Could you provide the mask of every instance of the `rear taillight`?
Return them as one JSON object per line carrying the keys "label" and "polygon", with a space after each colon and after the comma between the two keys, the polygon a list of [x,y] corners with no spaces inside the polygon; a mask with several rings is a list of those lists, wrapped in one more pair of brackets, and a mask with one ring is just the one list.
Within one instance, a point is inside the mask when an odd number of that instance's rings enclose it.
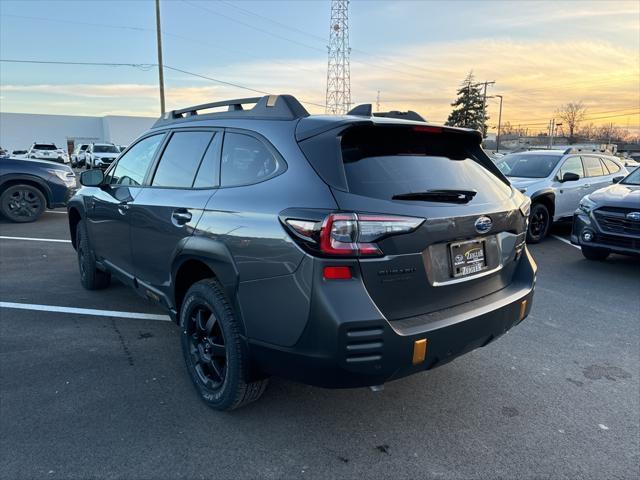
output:
{"label": "rear taillight", "polygon": [[347,213],[331,213],[321,221],[316,221],[296,219],[286,219],[285,222],[296,239],[313,252],[321,255],[347,257],[380,256],[384,254],[376,242],[393,235],[403,234],[412,232],[422,224],[424,219],[409,217]]}

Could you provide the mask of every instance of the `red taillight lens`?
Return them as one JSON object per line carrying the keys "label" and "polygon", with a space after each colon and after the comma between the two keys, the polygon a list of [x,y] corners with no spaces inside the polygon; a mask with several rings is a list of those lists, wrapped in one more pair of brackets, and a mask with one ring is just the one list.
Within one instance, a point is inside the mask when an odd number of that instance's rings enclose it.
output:
{"label": "red taillight lens", "polygon": [[422,223],[423,219],[408,217],[363,215],[352,213],[329,214],[323,222],[320,234],[320,252],[330,255],[361,256],[371,256],[382,255],[383,253],[375,242],[391,235],[411,232]]}
{"label": "red taillight lens", "polygon": [[325,266],[323,270],[323,278],[328,280],[345,279],[351,279],[352,277],[351,268],[347,266]]}

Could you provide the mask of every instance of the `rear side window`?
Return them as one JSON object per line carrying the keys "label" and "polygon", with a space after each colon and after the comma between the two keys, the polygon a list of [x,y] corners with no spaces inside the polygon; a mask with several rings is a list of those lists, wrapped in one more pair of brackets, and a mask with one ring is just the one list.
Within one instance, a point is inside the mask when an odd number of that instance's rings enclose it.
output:
{"label": "rear side window", "polygon": [[564,163],[561,168],[559,172],[559,177],[562,179],[565,173],[572,173],[577,174],[580,178],[584,178],[584,173],[582,161],[581,161],[580,157],[569,157]]}
{"label": "rear side window", "polygon": [[582,157],[584,165],[585,170],[588,177],[592,177],[601,176],[605,175],[602,164],[599,159],[600,158],[595,157],[587,156]]}
{"label": "rear side window", "polygon": [[109,171],[106,182],[110,184],[118,184],[132,186],[141,185],[149,168],[157,150],[164,138],[164,134],[159,134],[144,138],[137,143],[119,159],[115,167]]}
{"label": "rear side window", "polygon": [[344,132],[341,143],[342,159],[349,192],[364,196],[390,200],[395,196],[413,193],[422,193],[430,190],[451,189],[472,190],[478,192],[473,200],[484,201],[489,200],[496,191],[508,194],[510,189],[504,182],[481,165],[474,149],[479,150],[478,144],[474,146],[468,139],[467,135],[449,134],[429,134],[414,132],[412,128],[366,127],[355,127]]}
{"label": "rear side window", "polygon": [[234,186],[251,184],[263,181],[281,172],[284,168],[284,164],[273,155],[263,142],[252,136],[233,132],[226,132],[224,138],[221,161],[221,168],[220,181],[222,186]]}
{"label": "rear side window", "polygon": [[222,138],[222,133],[216,133],[213,139],[210,143],[206,151],[199,168],[193,186],[195,188],[211,188],[219,186],[219,172],[220,150]]}
{"label": "rear side window", "polygon": [[618,172],[621,170],[620,166],[613,161],[612,160],[605,158],[600,159],[602,160],[605,166],[609,173],[609,174],[613,174]]}
{"label": "rear side window", "polygon": [[161,187],[186,188],[191,188],[203,156],[213,136],[213,132],[202,131],[174,132],[161,157],[152,182],[152,186]]}

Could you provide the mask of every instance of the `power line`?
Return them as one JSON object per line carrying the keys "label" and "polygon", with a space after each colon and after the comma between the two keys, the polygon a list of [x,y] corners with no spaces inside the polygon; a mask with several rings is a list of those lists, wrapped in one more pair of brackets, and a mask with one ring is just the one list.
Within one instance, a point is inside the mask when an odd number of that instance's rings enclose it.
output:
{"label": "power line", "polygon": [[[27,60],[10,59],[0,59],[0,62],[9,63],[32,64],[76,65],[97,66],[125,66],[139,68],[146,70],[159,66],[157,63],[148,64],[128,63],[94,62],[64,61]],[[236,83],[219,79],[194,72],[171,66],[165,64],[164,68],[170,70],[192,76],[208,80],[217,83],[249,91],[266,95],[272,95],[269,92],[249,87]],[[324,108],[324,105],[304,100],[305,99],[298,99],[303,103]]]}

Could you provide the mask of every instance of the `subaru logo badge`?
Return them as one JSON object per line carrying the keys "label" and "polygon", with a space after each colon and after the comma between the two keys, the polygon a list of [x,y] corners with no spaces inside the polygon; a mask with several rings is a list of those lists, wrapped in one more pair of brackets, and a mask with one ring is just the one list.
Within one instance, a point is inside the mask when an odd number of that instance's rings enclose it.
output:
{"label": "subaru logo badge", "polygon": [[626,218],[632,221],[640,221],[640,212],[631,212],[626,215]]}
{"label": "subaru logo badge", "polygon": [[489,217],[485,216],[483,216],[478,218],[475,222],[475,228],[477,232],[482,234],[486,233],[490,231],[492,227],[492,221]]}

